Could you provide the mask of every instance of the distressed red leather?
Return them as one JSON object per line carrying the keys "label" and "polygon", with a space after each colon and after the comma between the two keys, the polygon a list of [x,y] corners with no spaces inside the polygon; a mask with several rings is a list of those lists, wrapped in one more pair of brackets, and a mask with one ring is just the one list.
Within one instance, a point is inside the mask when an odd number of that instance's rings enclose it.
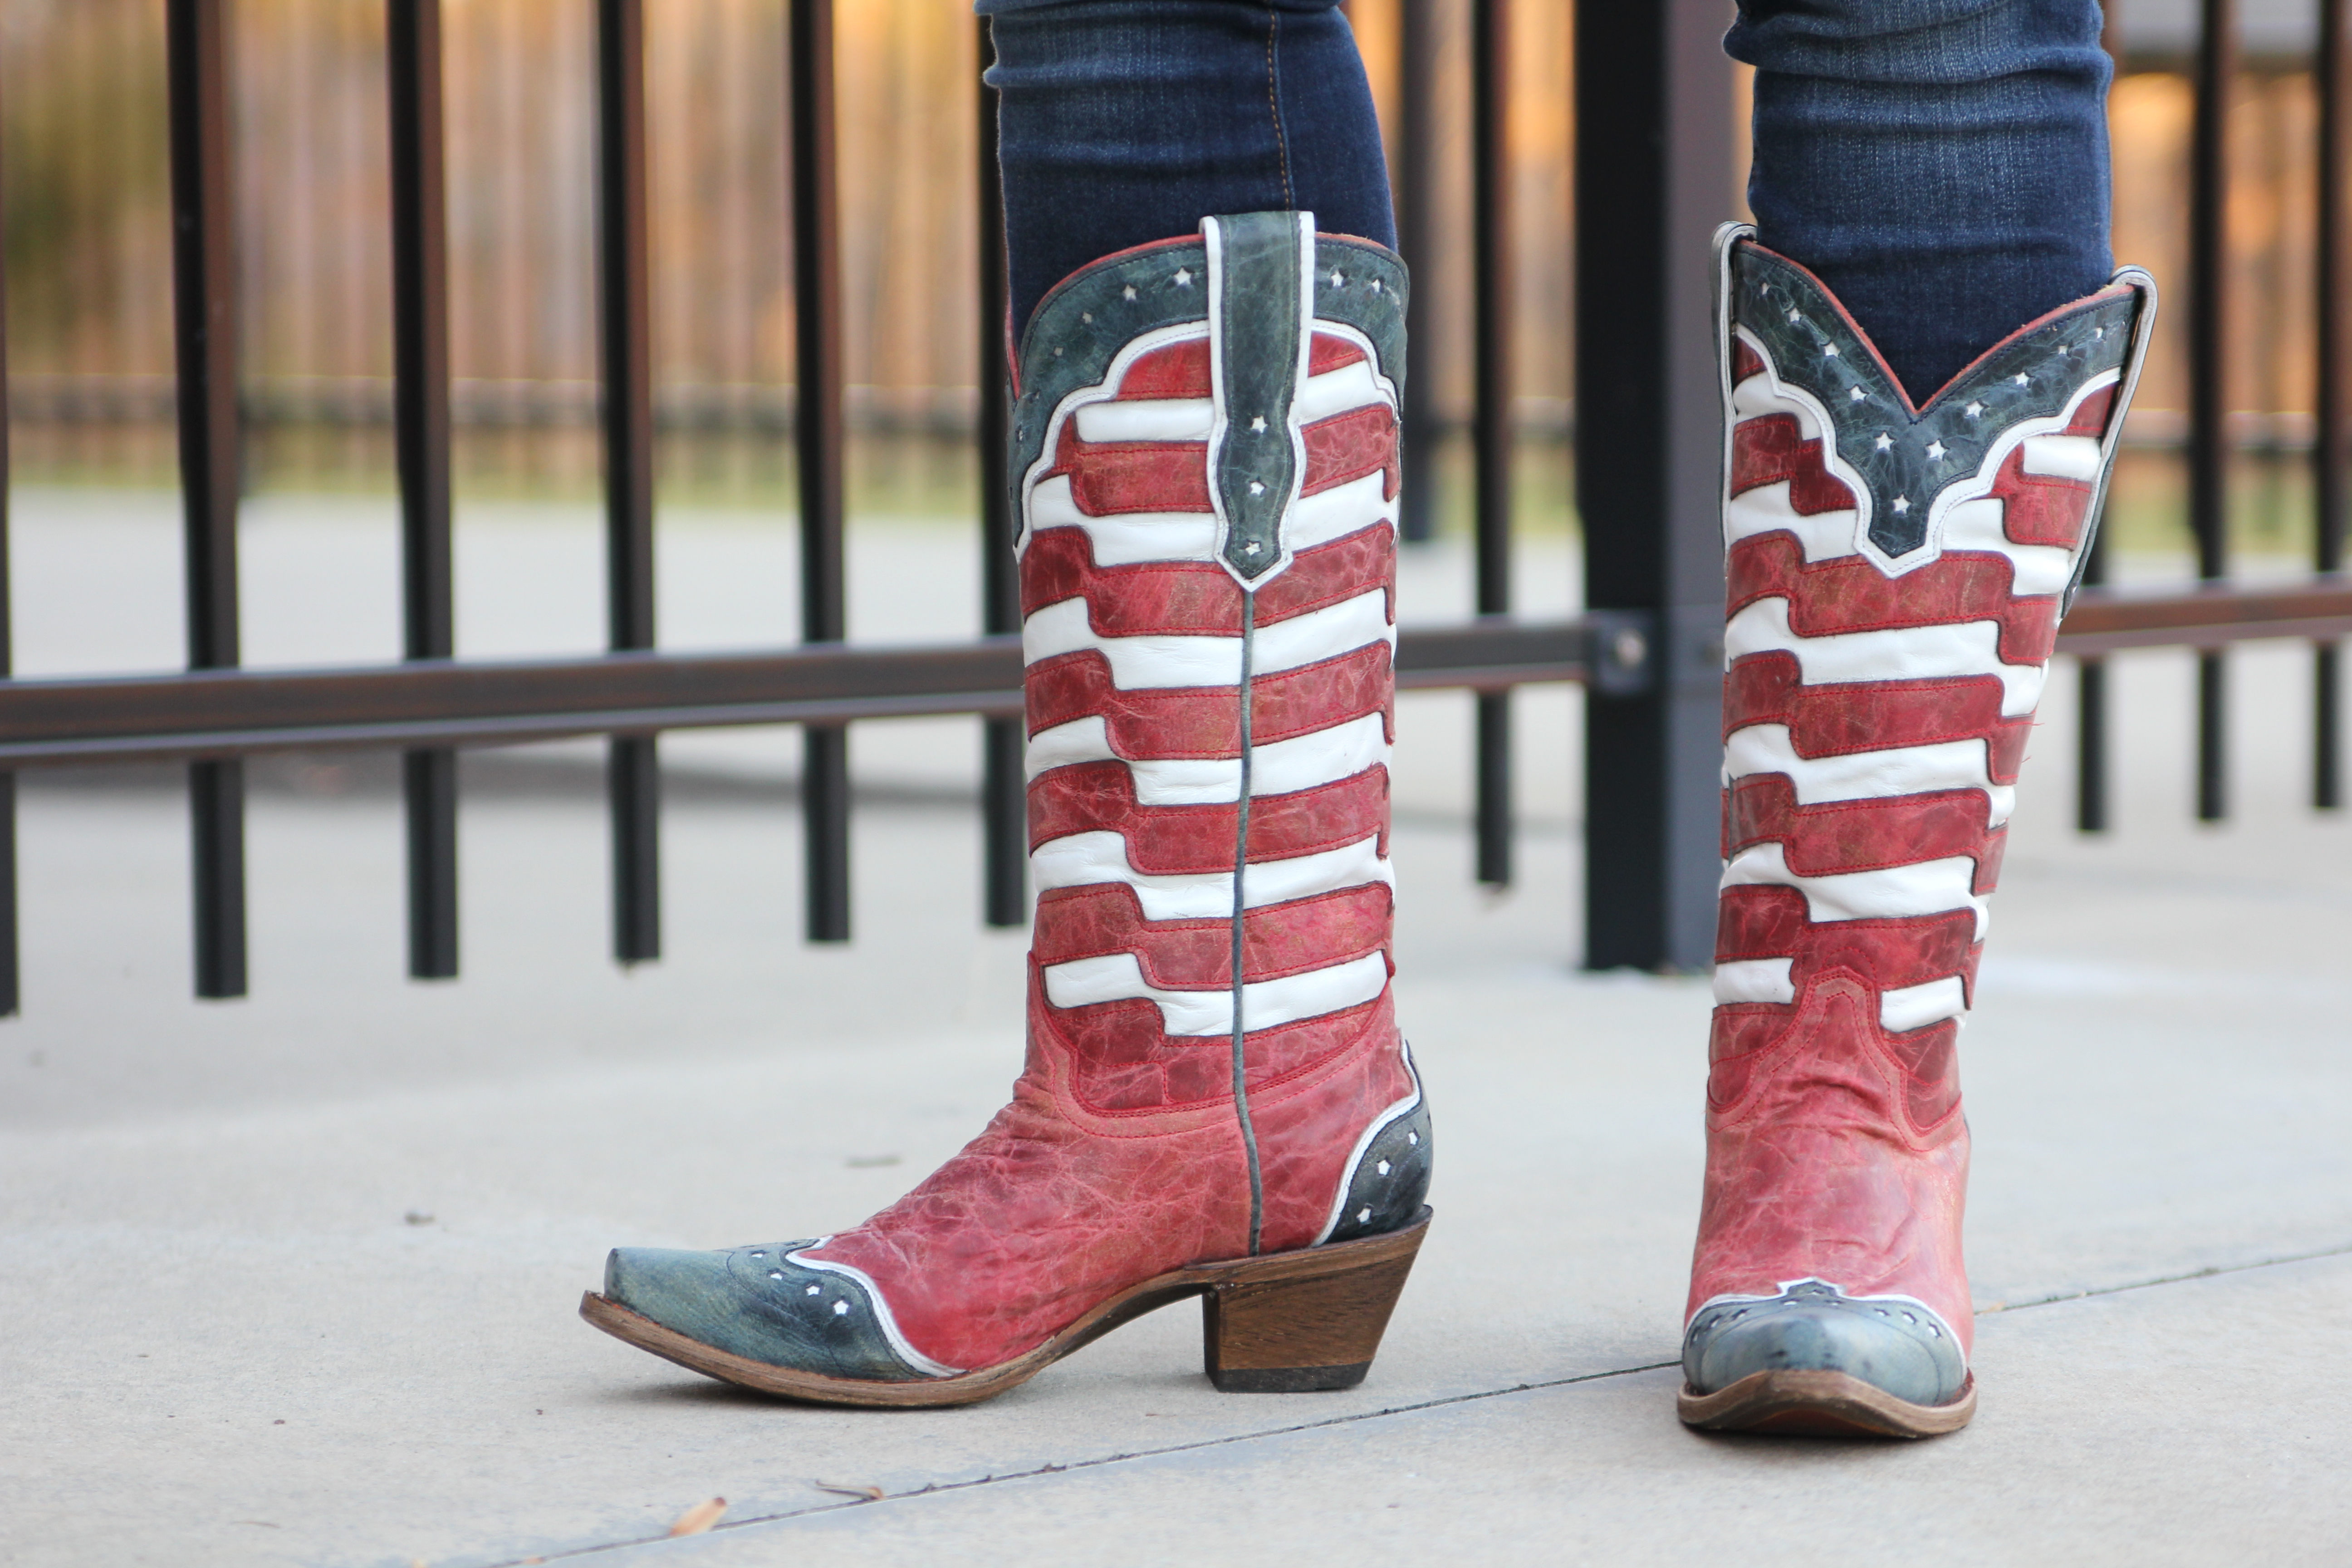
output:
{"label": "distressed red leather", "polygon": [[[1969,1153],[1956,1053],[1960,1011],[1972,997],[1982,949],[1979,901],[1994,890],[2006,842],[2007,794],[2022,767],[2032,716],[2002,709],[2032,682],[1966,667],[1923,678],[1914,670],[1979,658],[1948,628],[1990,626],[1999,664],[2021,670],[2045,663],[2055,641],[2058,597],[2018,593],[2011,558],[1999,550],[1937,551],[1895,570],[1818,533],[1811,548],[1785,529],[1751,533],[1728,544],[1727,615],[1777,604],[1794,639],[1921,632],[1901,679],[1806,679],[1799,653],[1778,649],[1738,658],[1727,670],[1723,731],[1735,759],[1796,759],[1728,780],[1723,797],[1723,851],[1728,863],[1717,911],[1718,996],[1710,1038],[1706,1184],[1687,1311],[1722,1295],[1765,1296],[1812,1277],[1855,1295],[1909,1295],[1934,1308],[1969,1347],[1972,1322],[1961,1236]],[[1792,510],[1804,517],[1858,508],[1853,491],[1831,473],[1824,440],[1774,388],[1767,355],[1742,337],[1731,351],[1733,381],[1745,384],[1731,434],[1727,494],[1787,481]],[[2008,546],[2078,548],[2095,487],[2050,469],[2081,470],[2082,448],[2024,433],[1986,452],[1983,470],[1947,477],[1999,503]],[[2060,437],[2103,437],[2119,405],[2113,384],[2082,394]],[[2063,381],[2074,363],[2053,357],[2048,373]],[[1906,506],[1933,500],[1914,488]]]}
{"label": "distressed red leather", "polygon": [[1773,1016],[1769,1037],[1715,1063],[1709,1080],[1706,1184],[1686,1316],[1717,1294],[1773,1294],[1784,1283],[1814,1277],[1837,1284],[1850,1295],[1897,1294],[1914,1297],[1937,1310],[1969,1348],[1972,1319],[1960,1242],[1969,1146],[1950,1048],[1902,1052],[1875,1024],[1878,980],[1841,964],[1811,977],[1794,1010]]}
{"label": "distressed red leather", "polygon": [[[1037,657],[1025,677],[1029,734],[1097,721],[1109,756],[1042,767],[1028,785],[1030,839],[1040,888],[1031,953],[1026,1064],[1009,1101],[984,1132],[898,1203],[807,1252],[865,1272],[915,1351],[959,1370],[992,1365],[1037,1347],[1114,1292],[1175,1268],[1248,1254],[1251,1187],[1234,1095],[1232,1035],[1174,1033],[1158,995],[1231,1009],[1234,929],[1231,902],[1240,813],[1234,800],[1147,804],[1138,764],[1235,763],[1240,755],[1243,690],[1166,683],[1139,643],[1114,657],[1093,647]],[[1349,762],[1339,776],[1250,800],[1246,890],[1260,874],[1292,878],[1287,896],[1255,898],[1239,922],[1244,985],[1333,985],[1306,1016],[1247,1031],[1243,1049],[1264,1193],[1261,1251],[1311,1246],[1332,1222],[1358,1142],[1376,1120],[1414,1094],[1386,983],[1393,906],[1384,862],[1389,811],[1387,767]],[[1086,626],[1100,639],[1240,637],[1244,596],[1232,574],[1208,558],[1101,563],[1086,527],[1031,531],[1019,569],[1024,616],[1084,603]],[[1379,715],[1392,732],[1393,658],[1384,637],[1346,628],[1332,635],[1360,639],[1296,668],[1254,675],[1246,696],[1253,744],[1313,748],[1317,735]],[[1070,416],[1048,440],[1045,478],[1065,475],[1082,520],[1207,511],[1205,442],[1087,443]],[[1254,623],[1261,631],[1349,601],[1364,600],[1393,625],[1395,550],[1392,518],[1369,511],[1358,527],[1304,550],[1257,590]],[[1383,396],[1306,426],[1306,492],[1317,495],[1376,473],[1395,495],[1396,410]],[[1082,401],[1198,400],[1213,395],[1208,343],[1192,339],[1139,354]],[[1311,374],[1346,373],[1366,356],[1354,342],[1319,332],[1310,343]],[[1321,855],[1346,862],[1314,886],[1292,863]],[[1055,975],[1079,975],[1097,988],[1055,991]],[[1055,1005],[1108,984],[1108,999]]]}

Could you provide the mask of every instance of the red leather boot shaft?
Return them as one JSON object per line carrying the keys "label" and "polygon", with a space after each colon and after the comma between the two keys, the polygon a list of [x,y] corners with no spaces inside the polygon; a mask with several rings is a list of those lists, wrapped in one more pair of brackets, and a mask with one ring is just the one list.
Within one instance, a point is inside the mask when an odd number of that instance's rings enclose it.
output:
{"label": "red leather boot shaft", "polygon": [[[1255,584],[1249,628],[1250,805],[1239,933],[1234,913],[1242,805],[1244,584],[1220,559],[1209,446],[1220,399],[1208,320],[1171,322],[1116,346],[1101,374],[1060,392],[1023,478],[1022,556],[1032,870],[1038,894],[1031,961],[1027,1064],[1010,1102],[982,1135],[898,1204],[802,1256],[856,1268],[876,1282],[909,1345],[948,1367],[989,1366],[1036,1346],[1116,1290],[1169,1269],[1250,1253],[1253,1185],[1232,1079],[1237,933],[1249,1116],[1260,1167],[1259,1251],[1308,1247],[1333,1232],[1352,1161],[1371,1128],[1418,1096],[1389,999],[1391,886],[1386,853],[1392,724],[1397,396],[1371,337],[1317,316],[1294,403],[1303,472],[1285,521],[1286,563]],[[1198,289],[1199,246],[1169,245],[1122,257],[1128,301],[1142,288]],[[1066,363],[1055,331],[1093,329],[1097,316],[1048,300],[1024,363]]]}
{"label": "red leather boot shaft", "polygon": [[2136,360],[2138,293],[2122,286],[2052,313],[1997,345],[1922,409],[1912,406],[1859,330],[1810,273],[1745,243],[1729,254],[1724,857],[1707,1115],[1708,1164],[1688,1311],[1719,1296],[1772,1296],[1790,1283],[1817,1278],[1853,1296],[1906,1296],[1928,1304],[1968,1346],[1971,1316],[1960,1237],[1969,1150],[1954,1050],[1975,978],[2026,741]]}

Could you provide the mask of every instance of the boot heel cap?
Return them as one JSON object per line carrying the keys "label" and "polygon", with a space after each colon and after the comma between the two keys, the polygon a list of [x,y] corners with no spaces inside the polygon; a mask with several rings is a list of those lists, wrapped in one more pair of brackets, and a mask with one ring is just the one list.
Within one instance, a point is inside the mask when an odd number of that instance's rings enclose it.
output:
{"label": "boot heel cap", "polygon": [[1209,1373],[1213,1385],[1223,1393],[1290,1393],[1336,1391],[1355,1387],[1363,1382],[1372,1363],[1367,1361],[1343,1365],[1282,1368],[1235,1368],[1212,1369]]}

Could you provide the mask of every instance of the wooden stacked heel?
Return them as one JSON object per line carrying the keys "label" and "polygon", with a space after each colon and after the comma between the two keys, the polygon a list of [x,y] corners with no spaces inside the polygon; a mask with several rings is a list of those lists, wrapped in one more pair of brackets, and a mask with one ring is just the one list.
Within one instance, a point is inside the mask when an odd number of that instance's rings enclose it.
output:
{"label": "wooden stacked heel", "polygon": [[1218,1266],[1222,1277],[1209,1284],[1202,1300],[1205,1370],[1214,1385],[1225,1392],[1277,1393],[1336,1390],[1355,1386],[1366,1377],[1427,1227],[1427,1208],[1412,1226],[1388,1236]]}

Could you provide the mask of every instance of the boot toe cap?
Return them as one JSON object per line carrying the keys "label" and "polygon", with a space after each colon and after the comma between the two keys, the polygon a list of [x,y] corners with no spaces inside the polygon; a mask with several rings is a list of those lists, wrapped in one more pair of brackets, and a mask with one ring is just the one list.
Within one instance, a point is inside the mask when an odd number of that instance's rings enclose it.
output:
{"label": "boot toe cap", "polygon": [[1709,1300],[1693,1318],[1685,1339],[1683,1366],[1691,1390],[1711,1394],[1761,1371],[1827,1371],[1842,1373],[1916,1405],[1941,1405],[1960,1398],[1968,1380],[1966,1359],[1950,1327],[1932,1309],[1906,1296],[1851,1297],[1824,1280],[1803,1280],[1785,1287],[1775,1296],[1724,1296]]}
{"label": "boot toe cap", "polygon": [[895,1347],[879,1309],[861,1279],[833,1269],[818,1269],[793,1260],[789,1254],[818,1243],[803,1241],[718,1251],[618,1247],[608,1256],[604,1293],[610,1300],[661,1326],[717,1350],[766,1364],[845,1379],[898,1382],[937,1375],[911,1364]]}

